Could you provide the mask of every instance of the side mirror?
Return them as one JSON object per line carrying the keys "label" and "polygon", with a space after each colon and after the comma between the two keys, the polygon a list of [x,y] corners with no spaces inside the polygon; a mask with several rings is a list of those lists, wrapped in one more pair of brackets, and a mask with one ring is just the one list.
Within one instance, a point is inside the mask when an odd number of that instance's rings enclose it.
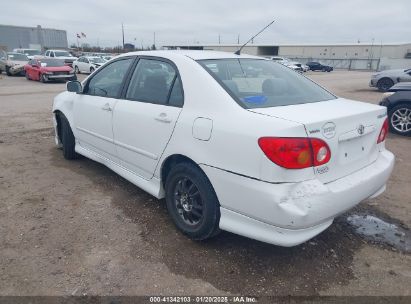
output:
{"label": "side mirror", "polygon": [[80,82],[78,81],[69,81],[67,84],[67,91],[71,92],[80,93],[82,92],[82,86]]}

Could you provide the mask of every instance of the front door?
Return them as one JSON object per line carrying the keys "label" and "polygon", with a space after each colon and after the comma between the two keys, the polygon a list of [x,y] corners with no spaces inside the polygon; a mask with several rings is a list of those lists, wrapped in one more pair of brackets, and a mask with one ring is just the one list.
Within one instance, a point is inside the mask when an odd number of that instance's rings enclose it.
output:
{"label": "front door", "polygon": [[117,147],[118,154],[124,166],[145,179],[150,179],[153,175],[159,160],[172,134],[183,104],[183,96],[181,82],[176,68],[169,62],[156,59],[142,58],[138,63],[130,81],[126,94],[125,99],[119,100],[115,107],[113,121],[114,141]]}
{"label": "front door", "polygon": [[97,73],[86,83],[82,94],[77,94],[74,103],[74,115],[75,137],[79,144],[84,148],[101,156],[115,161],[117,156],[117,152],[113,142],[112,120],[113,116],[113,109],[118,101],[124,78],[133,60],[132,58],[126,58],[112,62]]}

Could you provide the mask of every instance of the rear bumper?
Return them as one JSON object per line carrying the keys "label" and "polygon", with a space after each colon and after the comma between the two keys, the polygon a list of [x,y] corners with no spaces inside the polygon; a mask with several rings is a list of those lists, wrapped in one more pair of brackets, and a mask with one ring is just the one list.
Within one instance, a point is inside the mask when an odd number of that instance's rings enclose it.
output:
{"label": "rear bumper", "polygon": [[220,229],[231,232],[269,243],[285,246],[293,246],[304,242],[318,234],[329,226],[335,217],[356,205],[365,199],[381,194],[385,189],[385,185],[392,171],[394,163],[394,155],[386,150],[381,152],[377,160],[370,165],[341,179],[325,184],[316,179],[297,183],[287,183],[273,184],[237,175],[229,172],[204,165],[202,167],[213,185],[220,202],[221,208]]}

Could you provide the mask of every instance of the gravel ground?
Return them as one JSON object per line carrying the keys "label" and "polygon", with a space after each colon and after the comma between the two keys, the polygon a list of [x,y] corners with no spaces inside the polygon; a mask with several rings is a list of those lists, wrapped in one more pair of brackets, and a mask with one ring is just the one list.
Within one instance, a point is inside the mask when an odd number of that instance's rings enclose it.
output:
{"label": "gravel ground", "polygon": [[[385,193],[378,198],[365,201],[347,214],[340,216],[330,228],[309,242],[293,248],[281,248],[227,233],[206,242],[192,242],[176,231],[167,214],[164,201],[158,201],[101,165],[84,158],[74,161],[64,161],[61,151],[54,146],[50,111],[53,96],[64,89],[64,84],[45,84],[29,81],[22,77],[8,77],[2,74],[0,80],[0,295],[196,295],[386,295],[411,295],[411,253],[403,247],[393,246],[376,238],[362,238],[347,221],[347,215],[373,215],[401,229],[393,234],[404,244],[409,244],[411,221],[411,166],[407,159],[411,150],[411,139],[389,134],[387,147],[397,155],[395,170]],[[382,94],[368,87],[370,72],[335,71],[331,73],[307,73],[309,77],[340,96],[375,103],[381,99]]]}

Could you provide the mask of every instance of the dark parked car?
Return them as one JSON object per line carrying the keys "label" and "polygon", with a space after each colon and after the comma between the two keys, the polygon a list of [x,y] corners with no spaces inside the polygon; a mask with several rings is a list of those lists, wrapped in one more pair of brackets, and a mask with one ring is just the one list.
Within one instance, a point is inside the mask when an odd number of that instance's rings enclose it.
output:
{"label": "dark parked car", "polygon": [[306,64],[309,68],[309,70],[315,71],[319,70],[325,72],[329,72],[333,71],[333,67],[321,64],[320,62],[307,62]]}
{"label": "dark parked car", "polygon": [[389,122],[390,130],[395,133],[402,135],[411,136],[411,82],[406,82],[402,83],[400,82],[390,88],[388,92],[384,93],[384,98],[379,104],[387,107]]}

